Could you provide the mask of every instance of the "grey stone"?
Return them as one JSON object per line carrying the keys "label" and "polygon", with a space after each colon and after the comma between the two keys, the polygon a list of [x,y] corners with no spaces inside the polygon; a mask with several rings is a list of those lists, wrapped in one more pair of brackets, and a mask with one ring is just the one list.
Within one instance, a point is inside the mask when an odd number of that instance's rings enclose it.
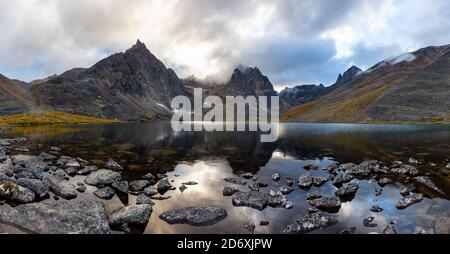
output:
{"label": "grey stone", "polygon": [[232,196],[232,201],[233,205],[238,206],[245,206],[260,210],[263,210],[267,205],[269,197],[269,195],[254,191],[244,192],[239,191]]}
{"label": "grey stone", "polygon": [[85,182],[86,184],[95,186],[104,185],[102,186],[110,185],[115,182],[120,181],[121,177],[120,173],[109,170],[103,169],[101,169],[91,173],[86,177]]}
{"label": "grey stone", "polygon": [[50,187],[50,190],[56,195],[61,197],[65,199],[72,199],[77,197],[77,194],[76,187],[72,184],[64,180],[62,180],[52,176],[50,176],[44,180]]}
{"label": "grey stone", "polygon": [[323,215],[320,213],[311,213],[313,214],[308,214],[304,216],[299,216],[290,224],[286,226],[282,230],[282,234],[300,234],[312,232],[312,231],[331,226],[337,223],[337,220],[329,216]]}
{"label": "grey stone", "polygon": [[103,203],[98,201],[56,201],[48,200],[42,202],[17,206],[8,210],[0,209],[0,216],[4,222],[19,226],[32,233],[49,234],[109,234],[110,230],[107,221],[107,214],[106,209]]}
{"label": "grey stone", "polygon": [[307,173],[299,177],[298,182],[298,186],[301,188],[310,188],[313,184],[313,177],[309,174]]}
{"label": "grey stone", "polygon": [[423,196],[421,194],[417,193],[412,193],[408,196],[404,197],[396,203],[396,208],[401,210],[406,208],[412,205],[420,202],[423,200]]}
{"label": "grey stone", "polygon": [[[38,157],[37,156],[21,155],[15,155],[11,157],[12,163],[21,166],[20,172],[28,172],[33,175],[33,178],[40,179],[44,178],[43,177],[43,172],[48,170],[49,166],[45,163]],[[13,173],[18,173],[17,171]]]}
{"label": "grey stone", "polygon": [[106,168],[111,170],[118,171],[122,171],[123,169],[123,167],[119,164],[113,160],[111,159],[107,161],[105,165]]}
{"label": "grey stone", "polygon": [[341,206],[341,202],[339,198],[335,197],[323,196],[323,197],[316,199],[310,200],[309,199],[308,204],[319,209],[323,211],[334,213],[338,212]]}
{"label": "grey stone", "polygon": [[94,195],[102,199],[104,199],[108,200],[112,198],[115,194],[115,192],[113,188],[109,187],[105,187],[103,188],[98,189],[92,193],[94,194]]}
{"label": "grey stone", "polygon": [[111,226],[119,226],[125,223],[128,224],[147,224],[152,212],[152,207],[148,204],[144,204],[138,205],[130,204],[112,213],[108,221]]}
{"label": "grey stone", "polygon": [[127,181],[119,181],[112,183],[112,185],[111,185],[115,190],[124,194],[128,194],[129,190],[129,185]]}
{"label": "grey stone", "polygon": [[419,174],[419,172],[416,167],[410,165],[404,164],[403,164],[398,167],[392,168],[391,171],[394,174],[398,175],[402,175],[415,176]]}
{"label": "grey stone", "polygon": [[228,177],[230,178],[224,178],[223,180],[226,182],[238,185],[246,185],[247,183],[247,181],[242,181],[241,179],[232,177]]}
{"label": "grey stone", "polygon": [[77,174],[80,175],[88,175],[93,172],[98,170],[98,167],[96,166],[84,166],[83,168],[77,171]]}
{"label": "grey stone", "polygon": [[143,193],[142,193],[137,196],[136,203],[137,205],[142,204],[149,204],[153,206],[154,204],[155,203],[151,200],[152,199]]}
{"label": "grey stone", "polygon": [[345,183],[347,184],[343,184],[343,186],[336,191],[335,194],[337,196],[342,200],[349,201],[351,201],[355,195],[359,187],[357,183]]}
{"label": "grey stone", "polygon": [[144,189],[150,185],[150,182],[147,180],[136,180],[138,181],[133,181],[129,183],[129,187],[131,191],[135,192],[139,192],[144,190]]}
{"label": "grey stone", "polygon": [[168,179],[164,179],[160,180],[157,184],[157,188],[158,192],[163,193],[164,193],[172,188],[172,186],[170,182],[169,183]]}
{"label": "grey stone", "polygon": [[35,179],[20,178],[16,180],[16,184],[20,186],[24,187],[34,192],[35,194],[38,198],[42,198],[46,196],[48,194],[49,190],[49,186],[46,182],[36,179]]}
{"label": "grey stone", "polygon": [[161,213],[159,217],[163,220],[170,224],[187,224],[193,226],[202,226],[213,225],[226,218],[227,217],[227,213],[225,209],[216,207],[187,207],[185,208],[175,209]]}
{"label": "grey stone", "polygon": [[0,185],[0,198],[3,198],[9,201],[20,204],[25,204],[34,202],[35,198],[35,196],[34,192],[28,189],[11,182],[9,183],[4,183]]}
{"label": "grey stone", "polygon": [[223,192],[223,196],[231,196],[239,191],[237,188],[231,187],[224,187]]}

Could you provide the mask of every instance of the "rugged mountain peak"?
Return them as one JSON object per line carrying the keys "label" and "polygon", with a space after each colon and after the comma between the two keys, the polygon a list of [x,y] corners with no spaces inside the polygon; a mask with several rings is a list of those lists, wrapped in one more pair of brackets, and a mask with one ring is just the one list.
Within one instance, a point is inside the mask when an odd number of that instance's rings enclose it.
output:
{"label": "rugged mountain peak", "polygon": [[355,66],[351,66],[349,69],[342,74],[339,74],[339,75],[336,81],[335,86],[339,86],[350,82],[354,80],[356,76],[363,72],[362,71],[361,69]]}
{"label": "rugged mountain peak", "polygon": [[269,79],[264,75],[261,72],[257,67],[248,67],[240,65],[234,69],[233,73],[229,81],[226,86],[226,92],[230,94],[245,95],[267,95],[265,96],[277,95],[273,88],[273,86]]}

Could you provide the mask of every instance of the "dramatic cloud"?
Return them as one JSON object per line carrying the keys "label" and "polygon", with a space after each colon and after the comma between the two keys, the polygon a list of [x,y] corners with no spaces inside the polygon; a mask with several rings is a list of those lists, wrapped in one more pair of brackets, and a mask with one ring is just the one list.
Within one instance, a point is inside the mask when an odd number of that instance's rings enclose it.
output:
{"label": "dramatic cloud", "polygon": [[275,84],[321,83],[331,84],[338,74],[353,64],[365,69],[383,59],[426,46],[450,43],[450,2],[445,0],[428,1],[424,0],[388,0],[372,1],[344,0],[340,1],[286,0],[274,1],[268,0],[86,0],[0,0],[0,29],[2,36],[0,43],[0,74],[28,81],[61,72],[74,67],[87,67],[109,54],[127,49],[139,38],[146,43],[149,49],[182,77],[193,74],[201,78],[208,77],[227,79],[235,65],[241,64],[259,67]]}

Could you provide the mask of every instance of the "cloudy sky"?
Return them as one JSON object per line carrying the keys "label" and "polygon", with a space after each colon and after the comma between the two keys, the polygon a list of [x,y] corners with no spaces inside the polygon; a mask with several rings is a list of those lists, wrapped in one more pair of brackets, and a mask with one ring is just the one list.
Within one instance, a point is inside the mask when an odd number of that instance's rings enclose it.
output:
{"label": "cloudy sky", "polygon": [[383,59],[430,45],[450,44],[450,0],[338,0],[226,0],[14,0],[0,0],[0,73],[9,77],[28,81],[59,73],[74,67],[88,67],[109,54],[126,50],[139,38],[168,66],[176,70],[180,78],[193,74],[198,77],[229,77],[231,70],[238,64],[258,66],[276,85],[308,83],[333,83],[338,74],[353,64],[365,69]]}

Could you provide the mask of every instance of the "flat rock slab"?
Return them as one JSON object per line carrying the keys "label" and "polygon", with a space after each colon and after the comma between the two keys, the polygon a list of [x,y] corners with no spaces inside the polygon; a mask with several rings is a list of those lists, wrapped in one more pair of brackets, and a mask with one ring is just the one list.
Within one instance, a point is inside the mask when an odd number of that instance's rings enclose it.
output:
{"label": "flat rock slab", "polygon": [[140,204],[138,205],[130,204],[112,213],[109,219],[109,224],[112,226],[120,226],[124,224],[147,224],[152,212],[152,207],[148,204]]}
{"label": "flat rock slab", "polygon": [[235,193],[232,197],[232,201],[234,206],[247,206],[255,209],[262,210],[267,206],[269,199],[269,195],[261,193],[257,191],[243,192],[239,192]]}
{"label": "flat rock slab", "polygon": [[227,212],[224,208],[210,207],[188,207],[186,208],[176,209],[164,212],[159,217],[163,220],[170,224],[186,224],[194,226],[202,226],[213,225],[226,218],[227,216]]}
{"label": "flat rock slab", "polygon": [[20,205],[14,208],[4,206],[0,208],[0,221],[15,225],[32,233],[49,234],[110,234],[110,229],[108,225],[106,208],[102,202],[96,201],[75,201],[77,200],[67,201],[62,200],[58,201],[49,200],[38,203]]}

